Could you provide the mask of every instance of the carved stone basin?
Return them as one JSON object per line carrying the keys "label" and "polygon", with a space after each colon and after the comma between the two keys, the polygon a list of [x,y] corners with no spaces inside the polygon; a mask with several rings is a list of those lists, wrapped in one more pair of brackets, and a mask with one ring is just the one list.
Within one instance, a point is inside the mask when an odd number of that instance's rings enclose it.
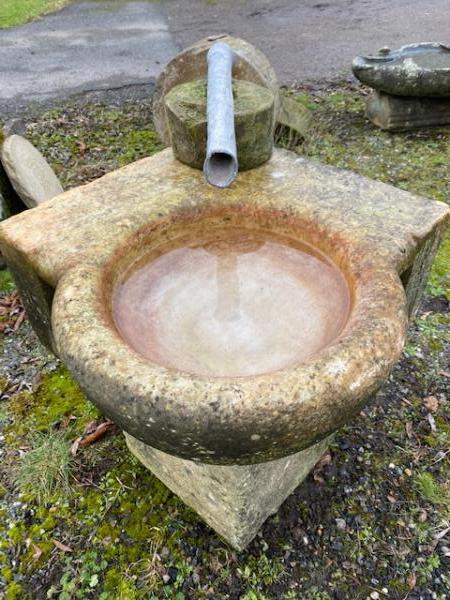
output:
{"label": "carved stone basin", "polygon": [[288,368],[305,361],[335,340],[339,335],[348,319],[350,304],[350,291],[345,277],[329,258],[311,246],[295,239],[256,229],[216,228],[205,222],[204,227],[187,227],[184,235],[151,250],[133,265],[116,287],[113,299],[113,317],[119,332],[132,348],[146,359],[167,368],[197,375],[213,377],[240,377],[261,375]]}
{"label": "carved stone basin", "polygon": [[397,50],[381,49],[378,54],[367,56],[358,56],[353,60],[352,69],[355,76],[363,83],[377,90],[398,96],[421,97],[450,97],[450,48],[440,43],[418,43],[404,46]]}
{"label": "carved stone basin", "polygon": [[408,319],[421,292],[449,212],[446,205],[424,199],[383,184],[305,160],[288,151],[276,150],[270,162],[242,174],[232,187],[223,191],[205,184],[201,172],[177,162],[169,149],[84,185],[0,224],[0,249],[14,272],[33,325],[43,340],[60,356],[90,399],[125,432],[130,448],[143,462],[237,548],[245,546],[263,522],[306,475],[326,448],[328,436],[354,416],[387,378],[402,349]]}
{"label": "carved stone basin", "polygon": [[[145,444],[181,458],[217,464],[249,464],[285,457],[323,440],[360,410],[366,400],[386,379],[403,346],[409,307],[399,274],[410,270],[419,239],[430,235],[424,224],[424,211],[431,213],[430,223],[444,220],[447,208],[375,182],[309,162],[279,149],[269,164],[242,174],[238,185],[218,192],[205,184],[200,173],[173,160],[170,149],[68,193],[33,213],[11,219],[8,237],[13,238],[15,226],[20,229],[18,246],[29,245],[25,260],[15,261],[20,269],[31,259],[40,278],[57,288],[51,309],[53,345],[92,400],[125,431]],[[25,238],[19,220],[27,224]]]}
{"label": "carved stone basin", "polygon": [[78,266],[60,281],[53,306],[53,323],[58,349],[92,399],[130,435],[153,447],[183,458],[218,464],[243,464],[275,459],[296,452],[328,436],[360,408],[364,400],[384,381],[402,349],[407,319],[407,303],[399,276],[389,267],[383,252],[376,256],[360,242],[318,217],[305,219],[299,204],[279,195],[274,206],[272,193],[249,202],[216,204],[222,197],[213,193],[193,215],[175,201],[170,219],[152,218],[139,232],[112,246],[100,266]]}

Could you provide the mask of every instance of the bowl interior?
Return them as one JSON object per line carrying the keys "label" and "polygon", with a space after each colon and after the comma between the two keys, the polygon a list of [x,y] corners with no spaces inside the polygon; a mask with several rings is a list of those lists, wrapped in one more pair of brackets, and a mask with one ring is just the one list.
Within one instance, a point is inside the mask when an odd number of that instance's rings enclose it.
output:
{"label": "bowl interior", "polygon": [[166,368],[206,377],[247,377],[270,373],[292,367],[307,360],[336,339],[344,328],[351,310],[351,294],[348,279],[330,256],[307,241],[310,236],[260,228],[221,222],[213,226],[179,228],[176,235],[158,235],[158,243],[141,242],[141,252],[133,250],[133,256],[112,286],[111,314],[117,331],[127,344],[143,357]]}

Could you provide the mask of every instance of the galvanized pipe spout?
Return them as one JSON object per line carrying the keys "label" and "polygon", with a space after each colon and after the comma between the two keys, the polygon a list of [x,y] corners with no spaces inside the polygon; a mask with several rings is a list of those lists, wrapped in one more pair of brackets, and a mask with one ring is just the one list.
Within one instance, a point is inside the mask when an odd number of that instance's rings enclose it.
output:
{"label": "galvanized pipe spout", "polygon": [[209,49],[207,57],[208,67],[207,90],[207,144],[206,157],[203,169],[206,178],[209,183],[217,187],[224,188],[230,186],[238,174],[238,165],[234,118],[234,106],[232,86],[232,70],[235,59],[235,55],[230,46],[219,41]]}

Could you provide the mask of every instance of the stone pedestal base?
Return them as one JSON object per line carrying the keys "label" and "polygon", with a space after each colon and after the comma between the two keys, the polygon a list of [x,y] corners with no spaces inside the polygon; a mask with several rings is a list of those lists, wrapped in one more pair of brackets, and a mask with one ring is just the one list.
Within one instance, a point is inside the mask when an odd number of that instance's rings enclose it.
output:
{"label": "stone pedestal base", "polygon": [[127,444],[132,453],[168,487],[201,516],[204,520],[210,526],[237,550],[242,550],[254,537],[268,516],[275,513],[283,502],[305,478],[326,450],[331,438],[326,439],[300,452],[278,460],[259,464],[244,466],[232,466],[210,465],[184,460],[160,451],[145,444],[125,433]]}
{"label": "stone pedestal base", "polygon": [[390,131],[396,131],[416,129],[417,128],[450,124],[450,98],[437,98],[396,96],[381,92],[376,91],[367,99],[366,110],[366,115],[373,123],[382,129]]}

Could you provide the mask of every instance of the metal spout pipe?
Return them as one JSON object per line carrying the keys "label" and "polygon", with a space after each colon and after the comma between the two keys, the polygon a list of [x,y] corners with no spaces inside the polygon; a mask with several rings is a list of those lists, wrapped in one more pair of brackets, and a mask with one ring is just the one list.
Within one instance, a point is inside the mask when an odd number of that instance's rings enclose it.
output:
{"label": "metal spout pipe", "polygon": [[235,55],[230,46],[219,41],[209,49],[207,57],[208,67],[207,90],[207,144],[206,157],[203,168],[204,174],[208,182],[217,187],[224,188],[230,186],[238,174],[238,166],[234,119],[234,105],[232,87],[232,70],[235,59]]}

